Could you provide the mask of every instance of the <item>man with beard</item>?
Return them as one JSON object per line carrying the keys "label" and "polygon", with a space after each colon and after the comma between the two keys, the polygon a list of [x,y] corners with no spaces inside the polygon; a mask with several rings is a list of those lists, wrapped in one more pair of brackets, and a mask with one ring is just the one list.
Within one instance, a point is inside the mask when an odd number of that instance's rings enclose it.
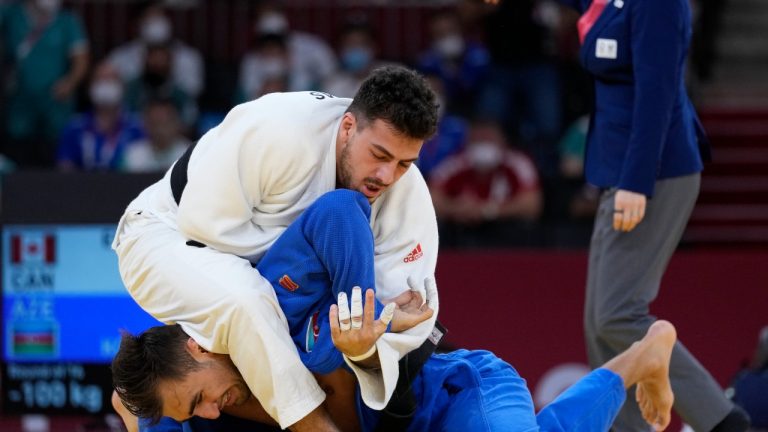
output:
{"label": "man with beard", "polygon": [[[288,225],[324,193],[339,188],[361,192],[371,204],[370,224],[375,246],[374,262],[378,298],[407,306],[416,295],[408,287],[407,280],[423,281],[434,273],[438,244],[435,216],[427,188],[417,168],[410,167],[417,158],[423,141],[434,133],[437,117],[435,97],[422,78],[405,68],[389,67],[372,72],[352,101],[317,92],[271,94],[234,108],[219,125],[201,137],[160,181],[146,189],[128,207],[118,227],[113,247],[118,255],[122,279],[135,301],[162,323],[176,323],[206,351],[229,355],[248,387],[266,411],[283,429],[320,431],[336,429],[321,406],[325,394],[297,355],[286,320],[269,282],[253,268]],[[436,318],[431,309],[406,308],[396,311],[412,328],[401,333],[387,333],[379,347],[379,358],[394,361],[421,345],[432,331]],[[354,373],[374,383],[361,395],[367,406],[383,410],[394,390],[398,371],[396,363],[373,371],[349,363]]]}

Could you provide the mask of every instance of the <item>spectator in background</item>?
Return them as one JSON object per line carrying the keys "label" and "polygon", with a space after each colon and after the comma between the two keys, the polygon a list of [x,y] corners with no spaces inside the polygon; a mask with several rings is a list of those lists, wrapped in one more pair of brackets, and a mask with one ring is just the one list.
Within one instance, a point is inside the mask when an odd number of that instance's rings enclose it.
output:
{"label": "spectator in background", "polygon": [[418,60],[417,67],[424,75],[436,75],[442,80],[447,104],[446,108],[448,112],[467,116],[471,115],[475,106],[475,99],[488,74],[490,65],[490,56],[484,47],[478,43],[465,38],[459,17],[454,10],[444,10],[433,16],[430,22],[430,30],[431,46]]}
{"label": "spectator in background", "polygon": [[142,74],[126,84],[125,104],[132,113],[141,113],[149,101],[155,99],[166,99],[172,101],[179,114],[185,130],[192,130],[198,114],[197,104],[192,96],[183,90],[173,78],[173,54],[170,46],[163,44],[147,45]]}
{"label": "spectator in background", "polygon": [[8,59],[11,69],[4,83],[9,92],[5,111],[6,117],[6,140],[2,145],[2,152],[22,167],[53,167],[55,159],[55,145],[56,139],[73,112],[76,90],[87,72],[89,59],[89,48],[84,29],[78,17],[68,11],[62,9],[60,0],[24,0],[8,6],[0,18],[0,38],[5,44],[3,51]]}
{"label": "spectator in background", "polygon": [[114,49],[109,55],[108,60],[119,72],[124,82],[129,82],[141,77],[146,63],[145,59],[151,46],[165,45],[170,51],[172,57],[170,74],[175,85],[195,100],[200,95],[204,82],[204,68],[201,54],[195,49],[187,45],[173,36],[172,23],[161,1],[152,1],[140,1],[136,7],[137,11],[138,38]]}
{"label": "spectator in background", "polygon": [[557,158],[556,141],[561,131],[561,117],[562,113],[560,82],[557,67],[553,28],[558,8],[546,0],[514,0],[501,2],[485,17],[486,43],[491,56],[492,66],[488,80],[479,98],[478,108],[480,115],[500,121],[507,132],[519,136],[521,146],[533,154],[537,165],[545,177],[551,177],[557,174]]}
{"label": "spectator in background", "polygon": [[116,171],[121,168],[125,151],[128,144],[145,137],[140,122],[123,110],[123,85],[117,70],[108,63],[101,63],[92,75],[89,93],[93,108],[91,112],[74,118],[66,127],[59,141],[57,161],[60,169],[66,171]]}
{"label": "spectator in background", "polygon": [[278,1],[265,0],[260,5],[255,26],[254,48],[242,58],[240,69],[239,86],[245,101],[253,98],[250,92],[258,91],[265,79],[263,75],[273,73],[277,70],[277,63],[264,65],[261,61],[265,41],[277,41],[284,46],[286,55],[282,66],[288,71],[287,91],[319,90],[324,82],[336,69],[336,59],[330,46],[319,37],[290,29],[288,21],[281,9]]}
{"label": "spectator in background", "polygon": [[295,69],[291,69],[291,63],[285,37],[275,34],[266,34],[259,37],[255,42],[254,48],[243,60],[241,64],[237,99],[238,103],[253,100],[268,93],[288,91],[295,87],[304,87],[296,82],[304,82],[304,77],[297,74]]}
{"label": "spectator in background", "polygon": [[436,167],[432,174],[429,184],[438,219],[443,230],[441,235],[449,245],[472,246],[490,245],[497,246],[526,242],[529,235],[528,230],[519,230],[538,218],[542,209],[542,195],[536,168],[532,161],[524,153],[510,148],[500,126],[493,122],[474,122],[469,129],[467,146],[463,152],[446,160]]}
{"label": "spectator in background", "polygon": [[338,97],[352,98],[355,94],[364,80],[373,69],[385,65],[377,58],[378,52],[375,36],[373,30],[367,22],[353,22],[344,26],[338,42],[339,67],[337,72],[333,74],[324,83],[323,90]]}
{"label": "spectator in background", "polygon": [[489,10],[492,10],[492,6],[481,0],[458,0],[455,5],[455,9],[461,25],[465,38],[470,40],[482,42],[485,36],[484,21]]}
{"label": "spectator in background", "polygon": [[146,138],[129,144],[126,149],[123,163],[121,167],[125,172],[152,172],[165,171],[184,153],[191,143],[182,133],[182,127],[175,104],[169,99],[152,99],[144,107],[143,122]]}
{"label": "spectator in background", "polygon": [[432,171],[445,159],[458,153],[463,150],[467,134],[467,123],[464,118],[446,112],[446,100],[442,80],[437,75],[427,75],[425,78],[435,94],[438,105],[438,123],[436,133],[429,139],[423,145],[416,163],[425,179],[429,181]]}

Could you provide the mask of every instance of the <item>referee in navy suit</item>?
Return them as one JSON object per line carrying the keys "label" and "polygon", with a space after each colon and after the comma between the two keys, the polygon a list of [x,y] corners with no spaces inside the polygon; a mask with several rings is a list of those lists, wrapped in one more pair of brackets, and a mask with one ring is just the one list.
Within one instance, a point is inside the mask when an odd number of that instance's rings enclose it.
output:
{"label": "referee in navy suit", "polygon": [[[584,318],[587,348],[591,367],[597,367],[641,338],[657,317],[649,315],[649,304],[657,297],[662,276],[684,230],[698,195],[703,161],[709,157],[708,141],[686,92],[684,81],[686,56],[691,38],[691,12],[688,0],[560,0],[580,11],[581,62],[594,79],[595,107],[589,130],[585,170],[587,180],[602,189],[591,242]],[[720,386],[679,341],[673,352],[670,374],[677,413],[697,431],[744,431],[748,426],[748,417],[726,399]],[[648,429],[631,394],[614,426],[614,431],[639,431]]]}

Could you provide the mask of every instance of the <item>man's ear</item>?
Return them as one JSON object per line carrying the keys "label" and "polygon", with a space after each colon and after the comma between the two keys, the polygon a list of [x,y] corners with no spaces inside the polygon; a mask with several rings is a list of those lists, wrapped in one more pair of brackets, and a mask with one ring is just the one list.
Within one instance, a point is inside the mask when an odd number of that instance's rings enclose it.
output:
{"label": "man's ear", "polygon": [[209,352],[198,344],[194,339],[190,337],[186,343],[186,348],[190,355],[197,360],[201,360],[209,354]]}
{"label": "man's ear", "polygon": [[354,114],[350,112],[345,112],[342,121],[342,131],[344,135],[344,138],[348,138],[349,136],[355,129],[357,124],[357,120]]}

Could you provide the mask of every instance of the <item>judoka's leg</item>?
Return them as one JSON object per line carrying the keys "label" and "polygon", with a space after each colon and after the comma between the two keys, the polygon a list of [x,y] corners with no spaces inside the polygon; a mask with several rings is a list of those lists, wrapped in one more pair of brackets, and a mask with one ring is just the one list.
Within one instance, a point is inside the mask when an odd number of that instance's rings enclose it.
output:
{"label": "judoka's leg", "polygon": [[646,421],[659,431],[669,425],[671,408],[674,400],[669,379],[669,367],[671,355],[676,339],[676,331],[670,323],[665,321],[657,321],[650,328],[643,339],[633,344],[630,348],[584,378],[572,386],[551,403],[541,410],[538,416],[541,431],[608,431],[624,400],[624,391],[633,385],[637,384],[636,398]]}
{"label": "judoka's leg", "polygon": [[[270,281],[292,272],[302,274],[315,269],[319,273],[325,273],[324,277],[312,279],[319,289],[332,291],[333,300],[341,291],[351,295],[352,287],[359,286],[363,289],[375,288],[374,263],[374,242],[369,222],[370,206],[364,195],[354,191],[340,189],[324,194],[305,210],[297,220],[292,223],[270,248],[256,268]],[[283,302],[287,297],[280,297],[281,305],[285,309]],[[377,305],[376,311],[380,313],[381,305]],[[321,285],[323,280],[327,285]]]}
{"label": "judoka's leg", "polygon": [[600,368],[595,370],[570,387],[557,398],[541,410],[536,417],[541,432],[574,431],[594,432],[608,431],[626,398],[626,391],[623,381],[619,375],[607,369]]}

